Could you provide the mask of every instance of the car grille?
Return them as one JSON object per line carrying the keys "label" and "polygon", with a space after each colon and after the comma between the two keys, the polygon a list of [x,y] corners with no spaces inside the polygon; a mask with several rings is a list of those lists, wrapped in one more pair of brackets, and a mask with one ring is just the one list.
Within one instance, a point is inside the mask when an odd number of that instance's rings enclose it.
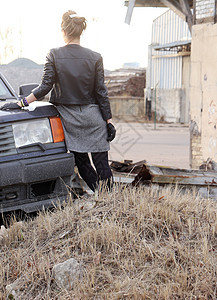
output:
{"label": "car grille", "polygon": [[16,154],[17,153],[16,150],[13,133],[12,126],[12,125],[5,123],[4,124],[0,124],[0,157],[3,156]]}

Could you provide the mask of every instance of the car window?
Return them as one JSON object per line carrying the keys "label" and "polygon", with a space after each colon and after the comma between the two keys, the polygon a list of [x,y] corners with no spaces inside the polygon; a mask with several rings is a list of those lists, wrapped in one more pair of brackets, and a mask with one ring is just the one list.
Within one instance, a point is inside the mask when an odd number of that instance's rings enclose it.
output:
{"label": "car window", "polygon": [[13,97],[13,96],[5,85],[1,78],[0,79],[0,98],[9,98]]}

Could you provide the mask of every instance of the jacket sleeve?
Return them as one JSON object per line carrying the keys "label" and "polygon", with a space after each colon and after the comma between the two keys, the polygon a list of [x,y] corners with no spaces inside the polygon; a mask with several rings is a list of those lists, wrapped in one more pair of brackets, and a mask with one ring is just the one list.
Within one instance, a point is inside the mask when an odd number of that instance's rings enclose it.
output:
{"label": "jacket sleeve", "polygon": [[95,95],[96,99],[101,111],[103,118],[105,121],[112,118],[112,116],[110,104],[108,96],[107,87],[105,86],[104,79],[104,70],[102,57],[100,57],[96,64],[96,68],[95,87]]}
{"label": "jacket sleeve", "polygon": [[32,92],[37,99],[39,99],[42,97],[43,97],[52,89],[55,82],[55,74],[54,58],[52,52],[50,51],[46,57],[46,61],[44,67],[42,78],[41,82],[39,86],[32,90]]}

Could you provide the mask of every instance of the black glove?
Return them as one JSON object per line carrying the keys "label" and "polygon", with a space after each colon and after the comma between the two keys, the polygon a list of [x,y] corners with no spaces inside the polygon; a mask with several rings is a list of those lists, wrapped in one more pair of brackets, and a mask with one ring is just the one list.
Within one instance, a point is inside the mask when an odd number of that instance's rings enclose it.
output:
{"label": "black glove", "polygon": [[10,103],[7,103],[0,107],[0,110],[14,110],[21,109],[21,108],[18,104],[13,102],[8,102]]}
{"label": "black glove", "polygon": [[108,123],[107,126],[107,132],[108,134],[107,141],[111,142],[115,137],[116,135],[116,130],[114,126],[112,125],[114,124]]}

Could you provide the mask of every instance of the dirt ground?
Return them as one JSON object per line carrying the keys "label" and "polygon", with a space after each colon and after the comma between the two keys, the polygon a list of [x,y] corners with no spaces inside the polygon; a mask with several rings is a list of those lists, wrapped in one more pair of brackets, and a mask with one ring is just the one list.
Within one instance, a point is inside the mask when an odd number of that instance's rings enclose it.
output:
{"label": "dirt ground", "polygon": [[175,124],[150,124],[139,122],[126,122],[115,120],[114,121],[117,131],[116,139],[111,142],[111,149],[109,153],[109,159],[118,161],[133,160],[134,163],[145,159],[149,164],[181,168],[189,168],[190,160],[190,140],[189,129],[187,125]]}

